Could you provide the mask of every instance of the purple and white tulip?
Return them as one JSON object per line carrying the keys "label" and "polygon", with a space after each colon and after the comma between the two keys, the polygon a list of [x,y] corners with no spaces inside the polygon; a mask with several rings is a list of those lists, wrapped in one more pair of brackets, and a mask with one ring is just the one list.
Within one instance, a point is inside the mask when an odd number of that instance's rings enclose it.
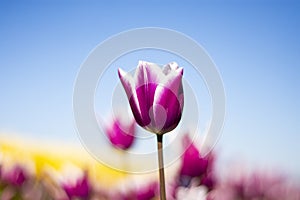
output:
{"label": "purple and white tulip", "polygon": [[179,67],[176,62],[169,63],[162,68],[158,65],[150,62],[140,61],[133,77],[121,69],[118,70],[119,77],[125,90],[134,116],[137,123],[142,127],[156,134],[164,134],[176,128],[181,119],[184,102],[183,88],[182,85],[183,68]]}

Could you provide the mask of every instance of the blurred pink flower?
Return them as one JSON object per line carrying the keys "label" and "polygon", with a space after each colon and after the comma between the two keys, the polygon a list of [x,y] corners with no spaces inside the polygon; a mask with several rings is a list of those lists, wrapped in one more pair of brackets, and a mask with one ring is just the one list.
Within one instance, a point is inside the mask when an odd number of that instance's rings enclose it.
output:
{"label": "blurred pink flower", "polygon": [[81,177],[78,177],[75,182],[66,182],[62,183],[62,187],[66,193],[70,200],[71,199],[75,198],[89,199],[90,187],[88,180],[88,178],[87,173],[83,173],[85,174]]}
{"label": "blurred pink flower", "polygon": [[202,175],[206,172],[208,165],[208,159],[207,157],[203,157],[201,156],[199,151],[191,140],[188,135],[185,135],[183,141],[183,146],[187,148],[183,155],[182,160],[182,164],[180,170],[180,175],[183,176],[194,177],[198,177]]}
{"label": "blurred pink flower", "polygon": [[126,92],[134,117],[139,125],[147,130],[157,134],[163,134],[172,130],[177,126],[181,118],[184,101],[182,83],[183,68],[179,68],[178,64],[173,62],[166,65],[162,68],[158,65],[150,62],[140,61],[136,70],[134,77],[127,73],[121,69],[118,70],[120,80]]}
{"label": "blurred pink flower", "polygon": [[195,145],[191,140],[188,135],[185,135],[183,139],[183,145],[186,149],[182,157],[182,161],[181,166],[179,170],[178,181],[179,186],[190,187],[191,184],[196,185],[206,186],[208,191],[212,190],[216,183],[216,179],[213,170],[214,162],[215,158],[213,153],[210,153],[204,157],[200,153],[200,152]]}
{"label": "blurred pink flower", "polygon": [[121,120],[117,119],[114,119],[112,123],[106,127],[106,133],[111,143],[117,148],[125,150],[129,148],[130,148],[134,141],[135,129],[135,121],[133,121],[130,123],[122,123]]}
{"label": "blurred pink flower", "polygon": [[155,183],[150,183],[150,184],[143,188],[139,188],[136,193],[136,200],[150,200],[157,196],[158,194],[158,183],[154,182]]}
{"label": "blurred pink flower", "polygon": [[12,168],[7,171],[2,171],[1,174],[1,179],[5,182],[12,185],[17,186],[21,186],[25,181],[27,177],[25,170],[19,165],[14,165]]}

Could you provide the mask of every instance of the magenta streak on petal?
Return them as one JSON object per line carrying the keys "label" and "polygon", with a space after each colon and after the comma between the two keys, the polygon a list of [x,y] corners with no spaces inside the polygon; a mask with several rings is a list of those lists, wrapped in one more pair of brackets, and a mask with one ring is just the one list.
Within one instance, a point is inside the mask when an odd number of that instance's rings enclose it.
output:
{"label": "magenta streak on petal", "polygon": [[[148,83],[150,84],[146,84],[139,86],[141,87],[136,88],[136,92],[138,100],[137,104],[134,100],[134,98],[132,98],[129,100],[131,108],[133,112],[133,114],[138,124],[143,127],[147,126],[151,123],[151,119],[149,115],[149,111],[153,104],[154,97],[157,86],[157,84],[153,83]],[[136,104],[139,106],[141,112],[140,114]]]}

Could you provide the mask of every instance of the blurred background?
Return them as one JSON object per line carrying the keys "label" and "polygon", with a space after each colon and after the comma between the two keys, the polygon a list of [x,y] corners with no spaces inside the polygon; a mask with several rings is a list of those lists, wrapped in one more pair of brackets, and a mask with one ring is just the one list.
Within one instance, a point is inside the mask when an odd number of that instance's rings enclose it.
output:
{"label": "blurred background", "polygon": [[282,172],[296,181],[300,180],[299,142],[300,138],[300,63],[299,59],[300,45],[300,4],[296,1],[203,1],[187,1],[183,2],[167,1],[78,1],[0,1],[0,131],[2,144],[14,146],[17,141],[30,141],[25,146],[44,144],[57,147],[57,143],[84,151],[77,136],[73,120],[72,101],[73,86],[81,64],[93,49],[101,42],[111,36],[125,30],[143,27],[159,27],[172,29],[186,34],[203,46],[216,64],[222,77],[226,94],[226,118],[221,138],[215,148],[218,155],[218,167],[224,174],[231,165],[254,169],[269,169]]}

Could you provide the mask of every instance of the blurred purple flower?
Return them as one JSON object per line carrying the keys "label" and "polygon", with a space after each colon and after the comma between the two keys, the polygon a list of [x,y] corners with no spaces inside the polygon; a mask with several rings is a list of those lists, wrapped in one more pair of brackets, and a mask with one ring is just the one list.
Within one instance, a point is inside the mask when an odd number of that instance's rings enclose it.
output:
{"label": "blurred purple flower", "polygon": [[2,171],[1,174],[2,177],[1,178],[3,181],[9,184],[16,186],[21,186],[25,181],[27,177],[24,169],[19,165],[14,165],[10,170],[6,172]]}
{"label": "blurred purple flower", "polygon": [[207,157],[203,157],[201,156],[199,151],[191,140],[188,135],[185,135],[183,141],[185,147],[187,148],[183,155],[181,168],[180,170],[180,174],[181,176],[194,177],[199,177],[203,175],[206,171],[208,166],[208,159]]}
{"label": "blurred purple flower", "polygon": [[135,119],[140,126],[156,134],[163,134],[172,130],[177,126],[181,118],[184,101],[182,82],[183,68],[179,68],[178,63],[173,62],[166,65],[162,68],[156,64],[143,61],[140,61],[136,70],[134,77],[127,73],[121,69],[118,70],[119,77],[125,90]]}
{"label": "blurred purple flower", "polygon": [[122,123],[121,120],[117,119],[115,119],[110,125],[106,127],[106,133],[110,141],[115,147],[125,150],[129,148],[130,148],[134,141],[135,129],[135,121],[133,121],[130,123]]}
{"label": "blurred purple flower", "polygon": [[158,185],[155,181],[154,183],[152,183],[143,188],[140,188],[137,192],[136,196],[136,200],[150,200],[157,196],[158,194]]}
{"label": "blurred purple flower", "polygon": [[88,177],[86,172],[83,176],[78,178],[74,183],[68,182],[62,183],[62,187],[66,193],[69,198],[71,199],[74,197],[85,199],[89,199],[90,187],[88,180]]}
{"label": "blurred purple flower", "polygon": [[216,183],[216,178],[213,169],[215,157],[213,153],[210,153],[204,157],[200,153],[196,146],[191,140],[188,135],[185,135],[183,139],[183,145],[186,149],[182,157],[182,161],[181,166],[179,170],[179,174],[177,178],[177,187],[182,186],[186,187],[205,186],[209,192],[215,187]]}

